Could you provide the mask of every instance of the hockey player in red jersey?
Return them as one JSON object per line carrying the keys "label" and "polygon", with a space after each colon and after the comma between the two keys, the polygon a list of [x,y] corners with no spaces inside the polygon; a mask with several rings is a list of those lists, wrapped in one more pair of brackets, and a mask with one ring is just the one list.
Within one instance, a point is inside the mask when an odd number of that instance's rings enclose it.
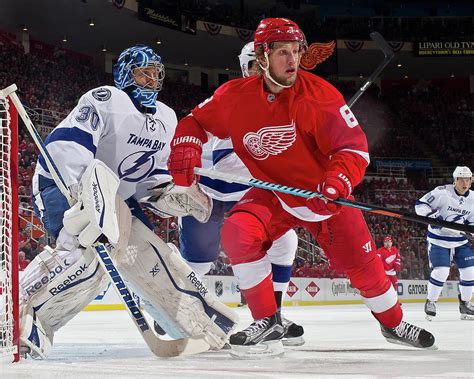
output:
{"label": "hockey player in red jersey", "polygon": [[280,184],[321,192],[327,200],[314,197],[309,199],[253,188],[233,207],[224,223],[221,236],[223,244],[255,321],[246,329],[231,336],[230,341],[236,355],[244,355],[263,350],[271,354],[281,353],[278,344],[283,332],[274,296],[270,264],[266,252],[273,242],[291,228],[301,226],[310,231],[327,254],[333,267],[347,275],[353,287],[359,289],[364,302],[381,325],[382,333],[389,341],[424,348],[434,345],[434,337],[427,331],[402,321],[402,311],[396,293],[387,277],[361,212],[353,208],[342,207],[330,201],[339,198],[352,198],[353,189],[362,179],[369,161],[367,140],[357,120],[338,91],[326,81],[310,73],[298,70],[300,58],[307,48],[305,37],[297,24],[290,20],[281,18],[269,18],[261,21],[255,33],[254,42],[259,71],[257,75],[230,81],[218,88],[212,97],[200,104],[186,117],[179,122],[173,141],[168,167],[176,186],[190,186],[196,179],[192,169],[200,166],[202,145],[207,141],[207,132],[223,139],[231,137],[235,151],[255,178]]}
{"label": "hockey player in red jersey", "polygon": [[384,247],[380,247],[377,251],[377,254],[381,259],[383,263],[386,274],[391,281],[396,292],[397,290],[397,285],[398,281],[397,277],[397,273],[401,268],[399,252],[397,247],[393,246],[393,242],[392,237],[388,235],[384,237],[383,242]]}

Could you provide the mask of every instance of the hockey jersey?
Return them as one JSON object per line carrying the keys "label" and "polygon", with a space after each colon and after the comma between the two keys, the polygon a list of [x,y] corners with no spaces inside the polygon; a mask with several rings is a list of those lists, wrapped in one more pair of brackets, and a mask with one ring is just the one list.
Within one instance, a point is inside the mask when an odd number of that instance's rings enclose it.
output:
{"label": "hockey jersey", "polygon": [[393,246],[389,249],[388,249],[383,246],[377,250],[376,254],[380,257],[383,263],[385,271],[387,275],[396,275],[396,272],[399,271],[401,266],[399,253],[397,247]]}
{"label": "hockey jersey", "polygon": [[[469,189],[464,195],[459,195],[455,190],[454,185],[450,185],[440,186],[429,192],[417,201],[415,206],[415,210],[418,215],[433,217],[452,222],[469,225],[474,225],[474,196]],[[454,248],[466,244],[468,240],[459,231],[428,225],[427,239],[429,243],[447,248]]]}
{"label": "hockey jersey", "polygon": [[[182,136],[194,136],[206,143],[208,132],[221,139],[230,138],[236,153],[248,169],[254,178],[275,183],[314,191],[322,181],[325,171],[335,171],[344,175],[352,188],[359,183],[369,162],[369,156],[366,138],[355,117],[345,103],[341,94],[329,83],[310,73],[302,71],[298,75],[295,85],[277,94],[265,92],[263,77],[257,76],[239,79],[228,82],[216,90],[213,96],[196,107],[191,114],[181,120],[177,127],[176,139]],[[291,195],[276,193],[284,209],[298,218],[309,221],[318,221],[330,217],[315,214],[306,206],[305,199]]]}
{"label": "hockey jersey", "polygon": [[[170,150],[170,142],[176,129],[177,119],[174,111],[163,103],[157,101],[157,111],[153,114],[145,114],[138,111],[126,93],[114,87],[105,86],[91,90],[82,96],[77,105],[70,113],[49,135],[45,141],[49,152],[67,186],[71,189],[80,182],[80,178],[92,159],[96,158],[105,163],[121,179],[118,193],[124,200],[134,195],[138,199],[145,196],[150,186],[170,179],[167,169],[167,161]],[[45,181],[52,178],[42,156],[40,155],[33,180],[33,193],[37,194]]]}

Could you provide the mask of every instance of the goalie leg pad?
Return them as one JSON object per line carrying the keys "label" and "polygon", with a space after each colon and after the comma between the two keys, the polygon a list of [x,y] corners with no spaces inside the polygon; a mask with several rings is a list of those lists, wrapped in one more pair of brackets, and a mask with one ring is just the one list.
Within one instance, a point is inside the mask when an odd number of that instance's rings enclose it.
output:
{"label": "goalie leg pad", "polygon": [[[118,269],[126,281],[130,284],[134,291],[159,313],[153,316],[161,316],[157,321],[166,331],[171,330],[178,336],[194,337],[202,334],[212,348],[219,349],[227,342],[229,336],[237,325],[238,317],[235,312],[226,306],[210,293],[204,284],[178,254],[172,251],[170,247],[160,239],[139,220],[133,219],[128,248],[117,249],[114,253]],[[165,320],[167,325],[161,324],[161,320]]]}
{"label": "goalie leg pad", "polygon": [[108,280],[98,262],[94,252],[89,249],[57,250],[56,251],[47,246],[27,267],[20,281],[20,335],[21,345],[29,351],[31,356],[45,358],[51,349],[55,332],[69,321],[97,296],[104,288]]}

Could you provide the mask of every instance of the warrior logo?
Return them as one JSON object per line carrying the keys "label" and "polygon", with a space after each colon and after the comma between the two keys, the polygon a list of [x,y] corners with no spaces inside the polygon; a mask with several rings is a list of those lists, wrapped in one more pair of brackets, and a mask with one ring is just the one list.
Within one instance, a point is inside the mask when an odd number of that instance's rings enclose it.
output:
{"label": "warrior logo", "polygon": [[288,125],[264,127],[255,133],[254,132],[250,132],[245,135],[243,139],[243,144],[252,157],[258,160],[264,160],[271,155],[278,155],[280,154],[292,146],[296,139],[296,130],[295,123],[293,120],[292,123]]}

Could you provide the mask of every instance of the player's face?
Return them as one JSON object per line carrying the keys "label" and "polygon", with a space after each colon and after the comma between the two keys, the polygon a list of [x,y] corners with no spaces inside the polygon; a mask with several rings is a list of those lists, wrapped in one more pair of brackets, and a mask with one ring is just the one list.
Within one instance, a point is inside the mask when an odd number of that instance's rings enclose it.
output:
{"label": "player's face", "polygon": [[295,83],[301,54],[300,49],[300,44],[295,41],[291,42],[275,42],[272,47],[272,50],[269,55],[269,68],[270,74],[277,82],[286,86],[290,86]]}
{"label": "player's face", "polygon": [[458,193],[462,195],[463,195],[470,189],[472,182],[472,178],[457,178],[455,182],[455,188]]}
{"label": "player's face", "polygon": [[248,64],[248,72],[249,76],[251,76],[257,73],[257,66],[258,68],[257,61],[255,60],[253,61],[249,61]]}
{"label": "player's face", "polygon": [[392,241],[390,240],[384,242],[384,247],[388,249],[390,249],[392,246]]}
{"label": "player's face", "polygon": [[132,71],[136,85],[143,88],[156,89],[158,86],[161,73],[161,69],[155,65],[151,65],[151,66],[139,68],[136,68]]}

